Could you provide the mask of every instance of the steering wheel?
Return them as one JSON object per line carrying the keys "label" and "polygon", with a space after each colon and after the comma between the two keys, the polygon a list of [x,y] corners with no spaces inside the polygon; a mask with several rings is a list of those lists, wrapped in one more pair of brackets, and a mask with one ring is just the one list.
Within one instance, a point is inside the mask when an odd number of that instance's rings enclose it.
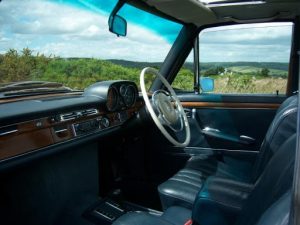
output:
{"label": "steering wheel", "polygon": [[[140,85],[143,98],[145,102],[147,108],[152,118],[156,125],[165,137],[173,144],[180,147],[185,147],[189,144],[191,136],[190,131],[189,123],[183,108],[180,102],[173,89],[166,79],[155,69],[149,67],[145,67],[141,72],[140,77]],[[159,78],[167,89],[167,91],[163,90],[158,90],[153,93],[150,101],[145,85],[145,75],[146,73],[154,75]],[[166,129],[165,126],[169,128],[175,132],[179,132],[185,129],[185,138],[184,142],[180,142],[173,138],[170,134]]]}

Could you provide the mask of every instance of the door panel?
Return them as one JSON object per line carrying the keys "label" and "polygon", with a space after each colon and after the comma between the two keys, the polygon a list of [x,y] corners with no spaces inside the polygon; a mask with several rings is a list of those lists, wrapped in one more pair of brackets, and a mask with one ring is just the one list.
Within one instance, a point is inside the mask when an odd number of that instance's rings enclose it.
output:
{"label": "door panel", "polygon": [[237,150],[245,150],[258,151],[270,124],[274,117],[277,109],[285,98],[284,96],[271,96],[259,95],[255,96],[243,95],[245,96],[227,95],[203,94],[198,95],[188,93],[190,94],[179,94],[179,97],[188,115],[191,127],[192,138],[190,146],[194,147],[220,149]]}
{"label": "door panel", "polygon": [[258,151],[268,129],[276,113],[277,109],[284,100],[286,96],[258,95],[227,95],[205,94],[179,93],[178,95],[187,114],[191,127],[192,138],[189,146],[201,149],[206,148],[231,150],[230,154],[234,154],[233,150],[246,151]]}
{"label": "door panel", "polygon": [[[230,150],[239,149],[251,150],[258,151],[269,126],[276,112],[276,109],[247,109],[225,108],[192,108],[192,114],[189,119],[191,126],[192,139],[190,145],[194,147],[201,147],[221,149],[228,149]],[[249,137],[249,141],[246,141],[247,138],[242,137]]]}

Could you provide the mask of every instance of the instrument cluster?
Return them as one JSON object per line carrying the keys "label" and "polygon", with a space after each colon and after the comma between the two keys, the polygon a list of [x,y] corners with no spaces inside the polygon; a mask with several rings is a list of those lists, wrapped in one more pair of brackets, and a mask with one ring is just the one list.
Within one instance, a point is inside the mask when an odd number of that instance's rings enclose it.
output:
{"label": "instrument cluster", "polygon": [[106,105],[108,110],[111,111],[121,110],[126,109],[131,107],[135,104],[137,97],[137,89],[134,85],[127,83],[117,84],[111,86],[108,91],[107,99],[107,103]]}
{"label": "instrument cluster", "polygon": [[100,98],[105,99],[106,99],[106,107],[109,112],[112,112],[125,110],[130,108],[134,106],[138,97],[138,90],[137,86],[134,82],[130,81],[102,81],[104,82],[99,82],[92,85],[85,90],[84,94],[87,95],[92,96],[90,95],[102,97]]}

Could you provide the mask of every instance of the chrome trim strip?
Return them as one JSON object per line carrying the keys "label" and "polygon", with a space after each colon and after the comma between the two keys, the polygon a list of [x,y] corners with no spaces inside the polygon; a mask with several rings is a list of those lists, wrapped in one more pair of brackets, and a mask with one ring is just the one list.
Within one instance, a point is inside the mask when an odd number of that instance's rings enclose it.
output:
{"label": "chrome trim strip", "polygon": [[55,131],[56,135],[57,133],[61,133],[67,131],[68,131],[67,127],[66,129],[63,129]]}
{"label": "chrome trim strip", "polygon": [[[209,148],[195,147],[185,147],[184,150],[186,149],[187,150],[191,150],[200,151],[198,152],[203,151],[208,151],[206,150],[216,151],[233,152],[250,153],[257,154],[260,152],[257,150],[248,150],[236,149],[238,150],[222,149]],[[181,148],[177,146],[176,146],[172,146],[176,148]]]}
{"label": "chrome trim strip", "polygon": [[116,218],[114,217],[111,218],[101,213],[96,210],[94,210],[94,212],[102,216],[110,221],[112,221]]}
{"label": "chrome trim strip", "polygon": [[104,203],[122,212],[124,212],[124,210],[120,208],[119,208],[116,206],[115,206],[112,204],[108,202],[106,202]]}
{"label": "chrome trim strip", "polygon": [[0,136],[4,136],[10,134],[18,132],[18,130],[17,129],[13,129],[15,130],[8,131],[1,133],[0,132]]}

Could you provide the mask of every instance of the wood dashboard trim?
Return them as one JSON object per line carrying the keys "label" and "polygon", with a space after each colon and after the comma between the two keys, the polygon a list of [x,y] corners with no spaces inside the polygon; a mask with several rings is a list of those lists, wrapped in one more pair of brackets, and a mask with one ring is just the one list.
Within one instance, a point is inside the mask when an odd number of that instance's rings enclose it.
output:
{"label": "wood dashboard trim", "polygon": [[191,107],[198,108],[226,108],[245,109],[276,109],[281,105],[278,103],[245,103],[227,102],[181,102],[182,106],[184,107],[193,108]]}
{"label": "wood dashboard trim", "polygon": [[0,160],[16,156],[17,155],[28,152],[32,150],[48,146],[49,145],[54,144],[54,142],[49,128],[43,128],[45,129],[36,130],[26,133],[22,133],[13,137],[9,138],[5,137],[6,140],[3,139],[5,138],[1,138],[0,143]]}
{"label": "wood dashboard trim", "polygon": [[[23,122],[2,127],[0,129],[5,128],[13,127],[14,132],[6,132],[8,133],[0,137],[0,160],[2,160],[13,157],[35,150],[52,145],[60,142],[73,140],[76,137],[72,128],[72,124],[88,121],[92,119],[99,118],[103,116],[107,117],[110,121],[111,126],[107,128],[121,125],[124,121],[119,121],[118,112],[108,112],[100,109],[98,114],[72,120],[68,121],[59,122],[51,121],[50,116],[28,121]],[[137,111],[143,106],[143,102],[138,100],[132,108],[124,110],[126,113],[128,119],[134,116]],[[54,131],[56,127],[60,128],[62,132],[58,133]]]}

